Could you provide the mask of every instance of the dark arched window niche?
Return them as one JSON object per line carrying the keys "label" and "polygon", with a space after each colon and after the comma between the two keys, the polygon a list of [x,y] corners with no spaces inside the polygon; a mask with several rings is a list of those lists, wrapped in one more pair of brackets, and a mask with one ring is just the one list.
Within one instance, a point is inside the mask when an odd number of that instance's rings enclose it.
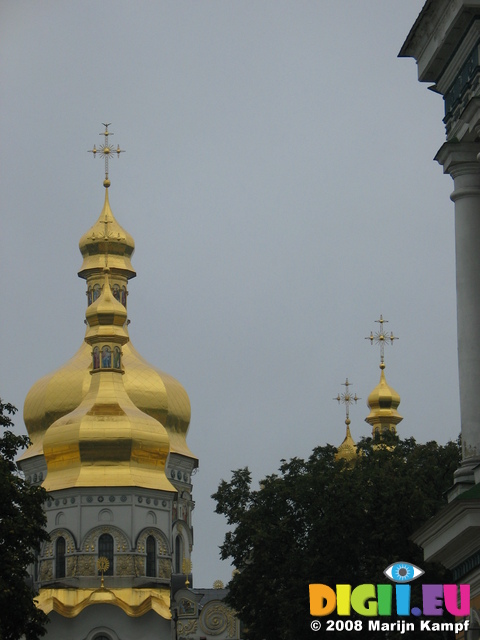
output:
{"label": "dark arched window niche", "polygon": [[[113,546],[113,537],[109,534],[103,534],[99,537],[98,548],[98,557],[105,557],[109,562],[109,567],[104,573],[105,576],[113,576],[114,563]],[[101,571],[99,571],[97,575],[101,575]]]}
{"label": "dark arched window niche", "polygon": [[61,536],[58,537],[56,542],[55,557],[55,578],[64,578],[66,574],[65,567],[65,550],[66,552],[65,538]]}
{"label": "dark arched window niche", "polygon": [[107,627],[97,627],[91,630],[89,634],[86,636],[85,640],[119,640],[117,634],[111,629]]}
{"label": "dark arched window niche", "polygon": [[179,574],[182,573],[183,547],[183,542],[181,536],[177,535],[175,542],[175,573]]}
{"label": "dark arched window niche", "polygon": [[156,539],[151,535],[147,537],[146,546],[147,555],[146,560],[146,576],[151,577],[156,577]]}

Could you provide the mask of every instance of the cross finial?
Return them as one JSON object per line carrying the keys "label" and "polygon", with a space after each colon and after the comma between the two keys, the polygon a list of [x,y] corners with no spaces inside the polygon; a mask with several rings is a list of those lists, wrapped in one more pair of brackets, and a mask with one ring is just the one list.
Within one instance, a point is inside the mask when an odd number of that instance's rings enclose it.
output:
{"label": "cross finial", "polygon": [[350,424],[349,413],[349,408],[352,403],[357,401],[362,398],[357,397],[356,392],[353,396],[349,390],[349,386],[352,384],[348,381],[347,377],[345,382],[341,385],[346,387],[345,393],[339,394],[333,399],[338,401],[338,403],[345,404],[346,412],[346,418],[345,422],[347,426]]}
{"label": "cross finial", "polygon": [[192,563],[190,559],[184,557],[183,559],[182,566],[182,573],[186,576],[185,585],[188,589],[188,587],[190,583],[188,579],[188,577],[192,570]]}
{"label": "cross finial", "polygon": [[115,150],[109,142],[108,136],[115,135],[107,129],[109,127],[111,123],[102,123],[106,130],[98,135],[104,135],[105,139],[104,143],[97,149],[95,145],[92,150],[89,150],[95,158],[97,153],[104,158],[105,162],[105,174],[104,187],[107,188],[110,186],[109,173],[109,169],[108,160],[116,153],[118,158],[124,150],[120,150],[119,144]]}
{"label": "cross finial", "polygon": [[384,357],[384,348],[385,344],[393,344],[394,340],[398,340],[398,337],[394,336],[392,331],[389,336],[385,331],[384,324],[388,322],[387,320],[384,320],[382,315],[380,315],[380,319],[375,321],[381,325],[379,329],[376,333],[371,332],[369,337],[364,338],[370,340],[371,344],[375,343],[380,345],[380,367],[382,370],[385,368]]}

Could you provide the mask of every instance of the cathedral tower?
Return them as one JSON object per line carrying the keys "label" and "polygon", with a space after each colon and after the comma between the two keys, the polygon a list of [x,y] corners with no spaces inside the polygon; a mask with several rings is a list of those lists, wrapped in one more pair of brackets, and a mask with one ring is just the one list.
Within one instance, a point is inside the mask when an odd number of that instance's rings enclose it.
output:
{"label": "cathedral tower", "polygon": [[163,640],[171,637],[170,592],[176,574],[190,573],[193,538],[191,518],[193,508],[191,476],[199,464],[185,442],[190,419],[190,402],[184,389],[176,379],[153,367],[135,351],[128,334],[127,304],[129,280],[136,276],[131,263],[135,242],[114,218],[109,202],[108,159],[123,152],[110,146],[108,125],[104,125],[104,144],[91,152],[105,158],[105,202],[96,224],[79,240],[83,263],[78,275],[87,281],[86,337],[75,355],[61,368],[38,381],[25,398],[24,419],[32,443],[19,462],[29,482],[43,484],[49,494],[46,509],[50,539],[43,547],[34,570],[38,606],[50,615],[47,639],[94,640],[118,640],[126,637]]}

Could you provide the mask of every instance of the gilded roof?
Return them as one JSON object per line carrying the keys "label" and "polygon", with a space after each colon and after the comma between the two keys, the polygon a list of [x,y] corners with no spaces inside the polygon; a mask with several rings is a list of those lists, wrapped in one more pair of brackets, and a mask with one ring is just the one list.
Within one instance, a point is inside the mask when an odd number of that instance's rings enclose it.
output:
{"label": "gilded roof", "polygon": [[[122,410],[116,409],[124,432],[130,428],[125,424],[133,419],[143,425],[142,429],[158,431],[156,436],[142,436],[143,443],[137,453],[141,459],[148,447],[145,441],[152,437],[150,456],[156,459],[155,449],[163,452],[153,466],[163,463],[169,451],[196,459],[185,442],[190,420],[190,403],[186,391],[176,379],[149,364],[133,347],[128,334],[126,300],[114,295],[112,287],[126,287],[129,279],[136,276],[129,259],[134,249],[133,239],[116,221],[110,208],[107,187],[104,206],[97,222],[82,238],[80,246],[84,260],[78,276],[86,279],[89,292],[89,305],[86,310],[87,328],[84,341],[74,356],[58,369],[37,381],[28,392],[24,407],[24,419],[32,444],[20,459],[27,459],[45,453],[52,467],[56,440],[64,442],[75,432],[79,443],[91,426],[91,415],[99,421],[98,404],[94,399],[95,394],[105,394],[109,389],[110,401],[101,404],[110,417],[116,402]],[[95,345],[100,349],[106,345],[121,348],[122,373],[109,372],[110,377],[120,378],[121,382],[94,382],[95,378],[109,376],[93,372],[92,356]],[[76,453],[65,450],[65,458],[71,460],[72,472],[81,458],[78,447]],[[157,437],[163,430],[167,439],[167,450]],[[101,291],[100,297],[90,297],[93,285]],[[126,462],[118,451],[118,465],[123,466]],[[81,426],[71,428],[72,420],[80,420]],[[66,428],[70,436],[63,435]]]}
{"label": "gilded roof", "polygon": [[397,410],[400,403],[400,396],[393,388],[389,386],[386,380],[384,371],[385,365],[380,365],[381,371],[380,382],[373,390],[368,397],[368,405],[370,409],[370,413],[365,420],[374,428],[380,426],[396,432],[396,425],[403,419]]}
{"label": "gilded roof", "polygon": [[346,435],[343,441],[337,450],[336,459],[343,459],[347,461],[351,461],[357,457],[357,452],[356,445],[351,435],[350,428],[350,422],[348,419],[346,430]]}
{"label": "gilded roof", "polygon": [[115,219],[110,207],[107,188],[105,192],[105,200],[103,209],[97,221],[82,237],[79,243],[79,247],[83,257],[83,263],[79,272],[79,276],[86,279],[88,275],[105,267],[105,256],[108,255],[108,266],[113,270],[118,270],[124,273],[128,279],[136,276],[131,263],[131,259],[135,246],[132,236],[125,231]]}

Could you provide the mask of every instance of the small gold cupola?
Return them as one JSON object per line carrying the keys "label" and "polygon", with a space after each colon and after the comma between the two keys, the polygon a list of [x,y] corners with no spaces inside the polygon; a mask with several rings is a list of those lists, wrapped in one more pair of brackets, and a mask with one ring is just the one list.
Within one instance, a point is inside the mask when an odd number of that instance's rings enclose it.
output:
{"label": "small gold cupola", "polygon": [[86,279],[105,265],[105,255],[108,255],[109,268],[128,279],[135,278],[136,274],[130,262],[135,249],[135,244],[131,235],[126,232],[116,220],[113,215],[110,207],[108,195],[108,188],[106,188],[104,206],[97,221],[82,237],[79,243],[79,247],[83,258],[83,263],[78,273],[80,277]]}
{"label": "small gold cupola", "polygon": [[373,331],[366,339],[370,340],[371,344],[376,344],[380,346],[380,368],[381,372],[379,384],[373,390],[368,397],[367,402],[370,412],[365,421],[372,426],[372,436],[374,439],[377,434],[381,437],[386,432],[397,434],[396,427],[403,419],[397,410],[400,403],[400,395],[386,382],[385,371],[384,350],[385,344],[393,344],[394,340],[399,339],[391,332],[389,336],[385,331],[384,327],[384,323],[388,322],[380,314],[380,319],[376,321],[380,324],[380,328],[374,335]]}
{"label": "small gold cupola", "polygon": [[348,463],[350,463],[357,458],[357,450],[356,445],[351,435],[350,426],[351,422],[349,416],[349,410],[350,406],[354,401],[355,403],[360,399],[356,394],[352,395],[349,391],[349,387],[351,384],[346,377],[346,381],[343,384],[346,388],[345,392],[337,395],[334,399],[340,403],[345,404],[346,416],[345,422],[346,428],[346,435],[343,441],[337,450],[336,459],[344,459]]}
{"label": "small gold cupola", "polygon": [[119,146],[115,149],[109,141],[109,136],[114,134],[108,130],[109,123],[104,123],[105,130],[102,134],[105,139],[103,144],[97,149],[95,145],[90,151],[95,158],[97,154],[105,159],[105,178],[103,184],[105,188],[105,200],[103,209],[96,223],[82,236],[79,245],[83,258],[83,263],[78,275],[87,280],[90,275],[94,274],[105,265],[105,256],[108,255],[108,265],[113,273],[121,274],[127,279],[133,278],[136,274],[131,265],[131,257],[134,252],[135,246],[133,238],[119,225],[112,213],[109,203],[108,190],[110,186],[109,173],[109,158],[124,152]]}

